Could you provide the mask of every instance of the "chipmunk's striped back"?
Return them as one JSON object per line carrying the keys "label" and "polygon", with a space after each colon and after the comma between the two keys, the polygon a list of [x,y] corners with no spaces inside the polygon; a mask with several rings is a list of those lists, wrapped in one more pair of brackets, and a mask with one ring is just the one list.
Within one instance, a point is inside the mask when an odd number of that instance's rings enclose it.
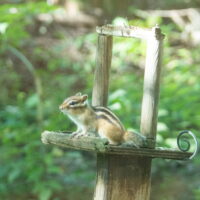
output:
{"label": "chipmunk's striped back", "polygon": [[92,107],[92,108],[96,114],[97,118],[101,118],[107,120],[108,122],[113,124],[117,126],[123,130],[124,132],[125,130],[125,129],[118,117],[110,110],[108,108],[100,106],[95,106],[97,107]]}

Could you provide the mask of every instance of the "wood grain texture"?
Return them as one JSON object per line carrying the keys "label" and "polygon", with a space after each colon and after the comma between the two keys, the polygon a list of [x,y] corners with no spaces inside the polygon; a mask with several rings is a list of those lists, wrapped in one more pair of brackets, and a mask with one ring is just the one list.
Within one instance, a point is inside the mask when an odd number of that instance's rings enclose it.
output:
{"label": "wood grain texture", "polygon": [[152,37],[152,33],[151,29],[143,28],[132,26],[126,26],[128,25],[121,26],[107,25],[103,25],[105,26],[97,27],[96,30],[99,34],[107,35],[107,36],[111,35],[109,36],[127,37],[132,38],[148,39],[150,37]]}
{"label": "wood grain texture", "polygon": [[92,105],[95,106],[106,106],[107,104],[108,95],[109,83],[109,74],[111,65],[112,53],[112,36],[99,35],[98,38],[98,43],[96,59],[96,67],[94,81],[92,99]]}
{"label": "wood grain texture", "polygon": [[182,151],[176,149],[162,148],[151,149],[147,148],[137,148],[133,146],[127,146],[121,145],[117,146],[113,145],[109,145],[107,140],[106,139],[102,139],[98,137],[92,137],[92,136],[77,138],[71,138],[70,134],[62,133],[63,132],[43,131],[41,139],[44,144],[53,144],[62,147],[70,149],[74,149],[78,150],[89,151],[96,153],[102,153],[112,155],[123,155],[130,156],[130,159],[133,159],[134,156],[137,156],[149,158],[162,158],[169,159],[184,160],[189,158],[192,154],[193,153],[185,152],[180,152]]}
{"label": "wood grain texture", "polygon": [[109,173],[110,169],[108,163],[108,155],[104,154],[97,154],[97,167],[96,180],[96,184],[94,194],[94,200],[111,200],[107,198],[108,194],[108,189],[109,177]]}
{"label": "wood grain texture", "polygon": [[[97,187],[94,196],[94,200],[144,200],[149,199],[150,191],[150,186],[149,188],[150,181],[151,159],[140,157],[132,157],[131,160],[129,156],[109,155],[105,156],[104,154],[97,154]],[[104,191],[102,194],[102,190]]]}
{"label": "wood grain texture", "polygon": [[[93,88],[92,103],[93,106],[107,106],[108,97],[109,83],[109,76],[111,64],[112,56],[112,43],[113,41],[112,36],[100,35],[98,35],[98,43],[96,61],[96,68],[94,82]],[[107,193],[108,185],[107,187],[108,179],[108,175],[109,169],[107,165],[107,159],[108,155],[104,154],[105,155],[101,157],[97,156],[97,167],[96,184],[94,194],[94,199],[97,200],[110,200],[108,199],[107,198]]]}
{"label": "wood grain texture", "polygon": [[157,26],[152,29],[153,36],[147,40],[147,53],[144,78],[144,82],[143,97],[142,104],[141,117],[140,132],[146,136],[147,138],[154,139],[155,141],[157,129],[157,116],[158,110],[160,81],[161,63],[162,46],[163,36],[160,30]]}

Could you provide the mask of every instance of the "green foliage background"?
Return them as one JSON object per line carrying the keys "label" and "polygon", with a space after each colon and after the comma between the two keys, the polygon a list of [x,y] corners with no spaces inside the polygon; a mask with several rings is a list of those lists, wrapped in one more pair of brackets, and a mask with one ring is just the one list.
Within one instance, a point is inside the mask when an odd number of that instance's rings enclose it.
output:
{"label": "green foliage background", "polygon": [[[43,145],[40,140],[40,134],[44,129],[51,130],[75,130],[75,126],[59,112],[58,107],[64,98],[80,91],[87,93],[91,96],[97,39],[94,27],[88,29],[84,31],[69,27],[64,28],[57,24],[42,24],[38,20],[38,15],[42,13],[51,13],[61,8],[54,6],[50,6],[44,1],[11,1],[0,5],[0,92],[0,199],[34,199],[45,200],[52,199],[56,200],[71,199],[91,199],[92,197],[95,175],[95,156],[92,154],[61,149],[57,147]],[[129,20],[129,24],[145,27],[151,27],[159,23],[165,35],[161,92],[160,99],[158,127],[158,146],[175,147],[176,137],[179,131],[189,129],[199,136],[200,124],[200,94],[199,67],[200,59],[199,54],[200,46],[193,47],[189,43],[182,43],[179,37],[182,31],[179,27],[158,17],[150,17],[145,20],[137,19]],[[139,130],[144,64],[146,44],[138,40],[132,40],[120,38],[115,38],[114,43],[109,102],[109,106],[122,120],[125,127]],[[188,163],[179,163],[175,161],[167,161],[155,160],[152,171],[153,175],[152,199],[168,200],[179,199],[196,200],[200,198],[200,179],[199,167],[200,161],[199,157]],[[114,16],[113,11],[108,9],[107,14],[114,24],[127,22],[122,17]],[[179,194],[171,192],[170,186],[172,182]],[[176,183],[171,174],[176,174],[180,181]],[[181,194],[183,189],[187,191],[182,198]],[[132,6],[129,12],[139,8]],[[77,1],[83,6],[83,2]],[[189,176],[191,181],[187,180]],[[90,5],[89,1],[85,1]]]}

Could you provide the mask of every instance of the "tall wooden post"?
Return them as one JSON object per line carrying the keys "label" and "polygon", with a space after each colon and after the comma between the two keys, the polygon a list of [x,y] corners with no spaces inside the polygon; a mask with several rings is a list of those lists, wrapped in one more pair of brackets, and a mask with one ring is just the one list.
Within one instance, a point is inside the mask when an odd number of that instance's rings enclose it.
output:
{"label": "tall wooden post", "polygon": [[112,55],[112,46],[113,40],[112,36],[98,35],[98,41],[96,57],[96,69],[95,73],[93,89],[92,100],[92,105],[95,106],[107,106],[108,95],[109,83],[109,74],[111,65]]}
{"label": "tall wooden post", "polygon": [[[92,101],[92,105],[95,106],[107,106],[108,95],[109,83],[109,73],[111,65],[112,53],[112,40],[113,40],[112,36],[99,35],[98,38],[98,42],[96,60],[96,69],[95,73],[93,90]],[[108,187],[108,165],[109,155],[99,154],[97,154],[97,179],[94,197],[95,200],[105,200],[107,199]]]}
{"label": "tall wooden post", "polygon": [[[150,172],[151,162],[151,158],[145,158],[132,156],[111,155],[98,153],[97,156],[97,169],[96,186],[94,194],[94,200],[130,200],[134,199],[137,200],[145,200],[149,198]],[[111,63],[112,47],[112,36],[99,35],[98,41],[97,54],[97,63],[94,81],[93,94],[92,104],[95,106],[99,105],[106,106],[107,102],[109,83],[109,71]]]}
{"label": "tall wooden post", "polygon": [[157,117],[158,109],[159,95],[160,79],[161,65],[162,43],[164,37],[161,33],[159,28],[155,26],[152,30],[151,38],[150,36],[147,40],[146,63],[145,68],[143,96],[141,118],[140,132],[145,135],[148,139],[151,139],[155,141],[156,137],[157,125]]}

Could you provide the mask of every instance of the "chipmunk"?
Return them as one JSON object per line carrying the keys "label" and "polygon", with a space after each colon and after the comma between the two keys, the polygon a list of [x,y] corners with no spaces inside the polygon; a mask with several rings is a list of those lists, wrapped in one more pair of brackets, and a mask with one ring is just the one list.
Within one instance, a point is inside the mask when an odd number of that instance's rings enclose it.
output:
{"label": "chipmunk", "polygon": [[94,107],[89,105],[87,100],[88,98],[87,94],[82,95],[79,93],[74,96],[72,96],[64,100],[64,101],[59,107],[59,109],[71,119],[77,126],[77,131],[71,134],[74,137],[86,136],[89,132],[98,133],[98,135],[102,138],[107,138],[110,144],[118,145],[127,141],[136,139],[141,137],[142,141],[144,137],[139,135],[139,134],[127,131],[125,129],[123,125],[115,114],[111,112],[108,108],[99,106]]}

